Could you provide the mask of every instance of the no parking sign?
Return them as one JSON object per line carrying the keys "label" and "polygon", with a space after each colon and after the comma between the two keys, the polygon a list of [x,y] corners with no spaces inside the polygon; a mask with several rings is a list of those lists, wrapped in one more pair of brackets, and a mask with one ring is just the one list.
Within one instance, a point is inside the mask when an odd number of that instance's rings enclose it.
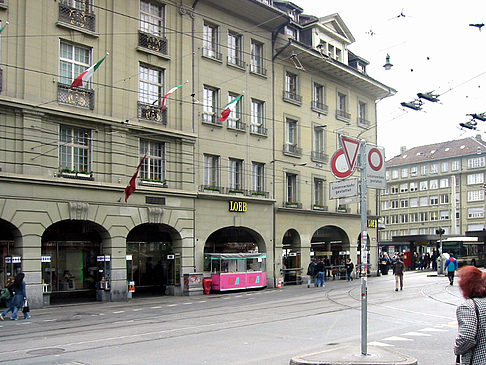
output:
{"label": "no parking sign", "polygon": [[386,189],[385,159],[384,149],[379,147],[370,146],[366,145],[366,154],[367,158],[366,165],[366,170],[367,186],[371,188]]}

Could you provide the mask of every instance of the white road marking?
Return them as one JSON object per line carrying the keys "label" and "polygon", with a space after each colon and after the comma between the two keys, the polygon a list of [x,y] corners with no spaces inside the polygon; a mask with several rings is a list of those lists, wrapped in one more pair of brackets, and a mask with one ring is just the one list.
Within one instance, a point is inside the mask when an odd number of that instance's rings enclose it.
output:
{"label": "white road marking", "polygon": [[394,345],[381,342],[375,341],[371,342],[370,342],[367,344],[371,346],[386,347],[393,347]]}
{"label": "white road marking", "polygon": [[204,303],[208,301],[205,300],[201,300],[203,301],[198,301],[198,303]]}
{"label": "white road marking", "polygon": [[112,312],[114,314],[118,314],[126,312],[124,311],[116,311]]}
{"label": "white road marking", "polygon": [[133,309],[133,311],[140,311],[144,309],[145,308],[137,308]]}
{"label": "white road marking", "polygon": [[57,320],[55,319],[46,319],[42,321],[46,322],[52,322]]}
{"label": "white road marking", "polygon": [[160,306],[155,306],[151,307],[151,309],[159,309],[163,307]]}
{"label": "white road marking", "polygon": [[406,336],[404,335],[413,336],[432,336],[431,334],[415,332],[409,332],[402,334],[402,335]]}
{"label": "white road marking", "polygon": [[396,336],[390,336],[392,337],[385,338],[382,340],[387,341],[413,341],[412,339]]}
{"label": "white road marking", "polygon": [[191,302],[188,302],[184,303],[181,304],[185,305],[189,305],[193,303]]}
{"label": "white road marking", "polygon": [[432,328],[428,327],[428,328],[421,329],[418,331],[429,332],[447,332],[447,330],[442,329]]}
{"label": "white road marking", "polygon": [[169,307],[177,306],[177,304],[168,304],[170,305],[166,305]]}

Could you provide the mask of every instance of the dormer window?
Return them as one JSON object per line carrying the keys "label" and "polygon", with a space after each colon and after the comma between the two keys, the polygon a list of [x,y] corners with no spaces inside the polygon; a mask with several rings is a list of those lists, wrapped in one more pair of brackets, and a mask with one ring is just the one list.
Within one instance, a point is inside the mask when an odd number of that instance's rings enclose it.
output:
{"label": "dormer window", "polygon": [[297,30],[288,26],[286,26],[284,31],[286,36],[287,35],[290,38],[297,40]]}

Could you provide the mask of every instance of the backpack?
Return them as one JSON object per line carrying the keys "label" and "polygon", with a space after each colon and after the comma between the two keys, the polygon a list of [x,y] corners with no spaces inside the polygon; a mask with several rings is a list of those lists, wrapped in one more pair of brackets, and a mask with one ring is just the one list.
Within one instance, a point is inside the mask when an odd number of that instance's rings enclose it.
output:
{"label": "backpack", "polygon": [[456,266],[454,258],[453,259],[451,256],[450,261],[447,267],[448,271],[455,271]]}
{"label": "backpack", "polygon": [[5,300],[9,300],[12,296],[12,295],[9,289],[5,287],[6,288],[2,288],[0,292],[0,298]]}

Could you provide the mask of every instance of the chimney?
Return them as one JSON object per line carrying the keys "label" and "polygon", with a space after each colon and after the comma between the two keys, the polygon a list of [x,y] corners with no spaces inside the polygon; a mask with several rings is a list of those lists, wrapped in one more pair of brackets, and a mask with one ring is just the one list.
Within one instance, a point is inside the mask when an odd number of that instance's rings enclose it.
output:
{"label": "chimney", "polygon": [[406,146],[401,146],[400,149],[400,154],[403,155],[407,149]]}

